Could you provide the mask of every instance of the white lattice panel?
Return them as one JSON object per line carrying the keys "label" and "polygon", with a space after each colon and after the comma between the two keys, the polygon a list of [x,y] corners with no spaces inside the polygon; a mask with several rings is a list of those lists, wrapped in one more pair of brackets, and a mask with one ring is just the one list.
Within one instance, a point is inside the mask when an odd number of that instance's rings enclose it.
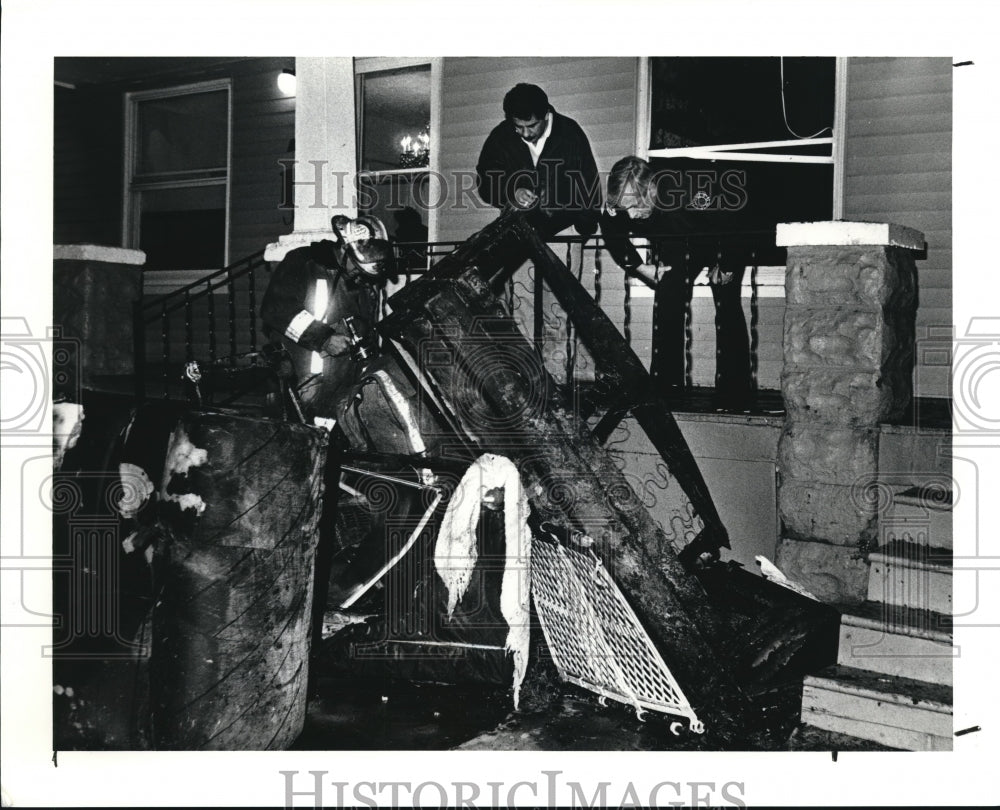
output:
{"label": "white lattice panel", "polygon": [[591,552],[580,552],[549,541],[537,540],[532,549],[532,593],[546,640],[562,678],[598,694],[634,706],[640,718],[644,709],[688,718],[692,732],[703,733],[703,726],[633,611],[601,562]]}

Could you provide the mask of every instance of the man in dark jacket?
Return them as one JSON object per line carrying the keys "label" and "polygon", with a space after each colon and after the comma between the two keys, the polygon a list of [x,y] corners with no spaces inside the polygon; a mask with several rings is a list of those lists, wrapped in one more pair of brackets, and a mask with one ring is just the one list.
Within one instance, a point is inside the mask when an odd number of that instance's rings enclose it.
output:
{"label": "man in dark jacket", "polygon": [[595,160],[586,134],[575,121],[556,112],[550,105],[544,91],[537,86],[523,83],[517,85],[505,95],[503,107],[506,118],[492,130],[482,148],[477,167],[477,189],[483,200],[500,209],[510,205],[529,210],[528,220],[544,236],[552,236],[572,224],[581,235],[592,235],[596,230],[602,206],[602,194]]}

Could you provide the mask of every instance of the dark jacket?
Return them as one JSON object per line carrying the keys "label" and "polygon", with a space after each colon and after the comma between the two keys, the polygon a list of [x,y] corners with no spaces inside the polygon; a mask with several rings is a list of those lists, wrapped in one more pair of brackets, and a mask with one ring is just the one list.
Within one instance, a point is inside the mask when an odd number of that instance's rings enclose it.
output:
{"label": "dark jacket", "polygon": [[721,263],[722,269],[729,270],[752,263],[755,252],[760,253],[763,244],[757,236],[752,237],[738,232],[727,212],[703,212],[691,209],[663,210],[654,208],[650,218],[643,220],[632,219],[624,210],[613,215],[607,211],[601,212],[600,225],[606,249],[617,264],[628,272],[645,263],[628,237],[661,237],[651,239],[651,263],[674,266],[685,266],[696,275],[700,268]]}
{"label": "dark jacket", "polygon": [[[334,243],[324,240],[289,252],[274,271],[261,304],[261,320],[274,337],[279,337],[290,351],[298,380],[301,384],[313,378],[300,392],[304,403],[314,405],[315,412],[325,415],[337,394],[356,380],[357,372],[356,363],[347,355],[332,357],[324,355],[323,372],[316,376],[311,371],[311,352],[320,350],[332,334],[345,334],[342,318],[353,316],[356,332],[363,338],[370,338],[376,316],[377,292],[367,283],[355,280],[342,268]],[[318,281],[324,281],[327,286],[327,307],[319,318],[314,311]]]}
{"label": "dark jacket", "polygon": [[551,235],[572,224],[580,234],[589,235],[595,232],[603,202],[601,187],[596,164],[587,136],[575,121],[550,109],[553,119],[551,132],[535,167],[528,146],[519,136],[508,121],[503,121],[493,129],[483,145],[477,167],[477,190],[484,201],[498,208],[503,208],[512,203],[515,190],[523,187],[531,189],[539,196],[539,206],[528,214],[529,221],[545,234]]}

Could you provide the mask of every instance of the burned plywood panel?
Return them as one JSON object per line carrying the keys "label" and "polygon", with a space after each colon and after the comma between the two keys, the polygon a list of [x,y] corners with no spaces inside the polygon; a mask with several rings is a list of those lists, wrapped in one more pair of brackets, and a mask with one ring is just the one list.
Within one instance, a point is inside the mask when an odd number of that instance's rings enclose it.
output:
{"label": "burned plywood panel", "polygon": [[[719,649],[727,637],[726,623],[713,608],[697,578],[690,573],[584,421],[547,372],[534,346],[525,338],[493,289],[519,257],[530,255],[574,321],[578,334],[598,362],[598,385],[613,394],[609,414],[633,413],[667,462],[704,526],[690,556],[729,543],[700,473],[666,405],[654,397],[644,367],[600,308],[517,213],[507,214],[439,263],[432,273],[391,297],[392,314],[379,326],[383,334],[419,370],[436,405],[444,404],[460,435],[456,442],[515,459],[537,516],[593,537],[594,549],[640,617],[718,747],[732,747],[742,743],[748,706]],[[441,441],[441,452],[447,455],[447,441]],[[612,414],[601,429],[615,421]]]}

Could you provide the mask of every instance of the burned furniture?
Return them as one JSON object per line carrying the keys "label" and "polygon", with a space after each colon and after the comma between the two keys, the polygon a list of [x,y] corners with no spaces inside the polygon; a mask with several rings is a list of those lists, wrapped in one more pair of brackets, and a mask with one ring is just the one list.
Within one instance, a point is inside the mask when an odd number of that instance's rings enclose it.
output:
{"label": "burned furniture", "polygon": [[[469,590],[475,621],[432,624],[433,638],[416,619],[444,615],[448,601],[428,555],[452,484],[482,454],[498,454],[516,463],[540,570],[556,573],[544,581],[532,574],[542,629],[565,676],[598,694],[664,713],[692,730],[705,729],[700,748],[752,748],[761,712],[757,696],[807,659],[823,665],[831,611],[712,562],[729,540],[695,463],[667,407],[649,394],[648,375],[613,324],[519,215],[505,215],[391,299],[392,314],[380,325],[385,353],[361,376],[378,389],[340,414],[351,448],[334,448],[340,466],[325,467],[327,437],[322,429],[201,408],[195,379],[193,405],[145,405],[132,417],[133,402],[82,404],[89,413],[78,445],[67,453],[59,475],[83,491],[82,510],[108,512],[109,531],[93,542],[113,564],[93,592],[116,601],[125,620],[104,638],[62,638],[68,656],[57,662],[57,741],[65,748],[266,748],[292,745],[302,725],[310,660],[308,618],[315,544],[332,518],[343,541],[352,515],[383,543],[374,563],[355,558],[369,586],[349,607],[374,594],[387,607],[377,638],[355,636],[374,656],[348,661],[355,672],[380,670],[392,678],[439,679],[426,654],[427,640],[442,640],[437,652],[451,657],[452,671],[476,680],[509,683],[512,664],[504,644],[508,631],[499,594],[508,502],[483,508],[479,523],[481,584]],[[498,294],[511,267],[528,256],[560,301],[598,365],[595,387],[583,398],[556,383]],[[675,493],[673,505],[687,532],[670,536],[654,521],[601,443],[627,413],[640,424],[667,464]],[[80,512],[76,506],[56,518],[56,555],[73,558]],[[372,512],[380,497],[406,507],[396,526]],[[73,591],[60,587],[56,613],[77,621]],[[590,624],[558,621],[586,599]],[[407,492],[339,478],[350,467],[366,478]],[[328,508],[341,482],[358,492]],[[312,614],[322,616],[326,598],[321,594]],[[365,438],[365,425],[379,425],[377,436]],[[288,422],[300,420],[294,408],[285,408]],[[355,595],[333,592],[340,605]]]}
{"label": "burned furniture", "polygon": [[[745,652],[737,661],[735,632],[748,644],[783,647],[786,662],[812,637],[811,630],[831,622],[828,614],[814,620],[784,646],[750,619],[739,621],[714,605],[699,577],[699,568],[710,567],[730,541],[696,464],[667,406],[653,395],[646,370],[609,319],[518,212],[508,212],[439,262],[430,273],[396,293],[389,301],[392,311],[379,325],[385,348],[417,381],[418,409],[430,409],[447,430],[434,441],[440,459],[468,461],[486,451],[514,459],[531,503],[534,526],[551,525],[561,534],[592,537],[591,553],[638,616],[649,643],[661,657],[694,710],[687,716],[694,728],[698,716],[715,748],[747,746],[755,711],[740,684],[753,679],[747,673],[767,657]],[[524,337],[503,301],[502,289],[509,273],[524,259],[532,260],[536,272],[552,289],[597,364],[597,382],[584,405],[549,375],[535,346]],[[634,417],[665,461],[679,494],[678,510],[698,529],[693,540],[685,544],[668,536],[647,511],[601,445],[626,414]],[[631,667],[645,641],[640,639],[629,651],[616,652]],[[571,555],[576,552],[545,547],[541,554]],[[545,542],[544,532],[536,531],[536,541]]]}

